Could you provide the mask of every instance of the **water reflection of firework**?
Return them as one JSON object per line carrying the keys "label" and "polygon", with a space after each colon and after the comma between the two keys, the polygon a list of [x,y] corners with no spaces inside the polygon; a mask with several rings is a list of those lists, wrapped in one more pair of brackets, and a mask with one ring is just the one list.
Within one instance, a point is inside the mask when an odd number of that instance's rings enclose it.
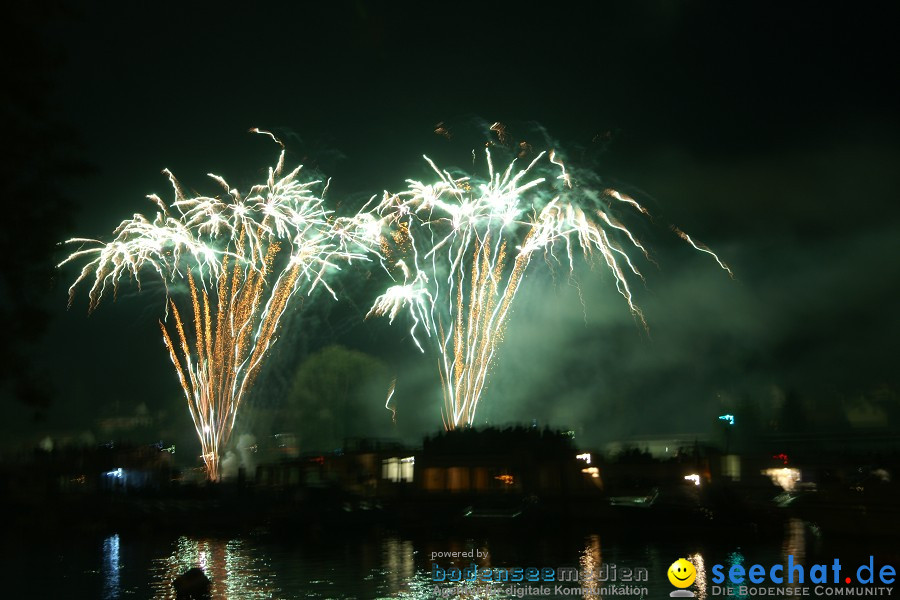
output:
{"label": "water reflection of firework", "polygon": [[266,560],[247,548],[242,540],[191,539],[183,537],[178,539],[172,554],[155,560],[151,569],[153,576],[154,598],[158,600],[168,600],[176,598],[172,583],[176,577],[194,567],[200,567],[211,580],[211,598],[267,598],[280,597],[280,592],[267,568]]}
{"label": "water reflection of firework", "polygon": [[584,551],[581,553],[580,562],[580,579],[584,584],[584,591],[583,596],[594,600],[598,600],[600,596],[596,589],[600,586],[600,581],[596,574],[600,572],[602,561],[602,556],[599,536],[595,534],[590,536],[586,539]]}

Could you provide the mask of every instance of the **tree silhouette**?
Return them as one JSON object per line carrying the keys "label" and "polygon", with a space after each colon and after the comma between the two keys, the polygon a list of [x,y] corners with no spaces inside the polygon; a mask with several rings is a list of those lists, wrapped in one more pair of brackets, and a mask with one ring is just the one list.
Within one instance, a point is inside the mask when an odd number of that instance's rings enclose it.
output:
{"label": "tree silhouette", "polygon": [[71,14],[55,3],[14,3],[3,10],[7,25],[0,41],[0,127],[4,133],[4,158],[0,162],[0,195],[5,203],[0,234],[0,318],[5,325],[0,348],[0,381],[5,382],[4,395],[10,394],[34,409],[36,417],[40,416],[50,403],[52,392],[45,383],[47,379],[31,365],[31,357],[36,343],[45,331],[50,315],[48,308],[49,293],[55,284],[55,257],[58,243],[68,228],[74,207],[63,192],[65,180],[89,172],[86,163],[76,157],[76,135],[56,117],[52,103],[53,77],[62,62],[62,53],[43,34],[43,28],[53,20],[71,18]]}
{"label": "tree silhouette", "polygon": [[389,383],[387,368],[379,359],[364,353],[333,344],[307,358],[297,369],[285,406],[286,414],[283,423],[299,433],[301,445],[305,450],[334,448],[341,445],[346,437],[364,435],[377,437],[384,429],[373,430],[369,424],[376,411],[383,414],[385,422],[389,423],[390,414],[383,406]]}

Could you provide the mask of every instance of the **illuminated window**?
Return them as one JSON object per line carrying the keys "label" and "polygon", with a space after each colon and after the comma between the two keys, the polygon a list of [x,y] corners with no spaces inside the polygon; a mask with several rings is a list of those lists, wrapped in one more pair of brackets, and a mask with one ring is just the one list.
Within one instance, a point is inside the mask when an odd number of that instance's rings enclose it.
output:
{"label": "illuminated window", "polygon": [[470,487],[470,471],[468,467],[450,467],[447,471],[447,488],[451,491],[455,491],[468,490]]}
{"label": "illuminated window", "polygon": [[414,475],[414,457],[407,457],[400,460],[400,481],[407,482],[412,482]]}
{"label": "illuminated window", "polygon": [[741,468],[740,457],[736,455],[727,455],[722,457],[721,463],[722,467],[722,476],[733,481],[740,481]]}
{"label": "illuminated window", "polygon": [[414,475],[414,457],[407,457],[403,458],[394,457],[382,460],[382,479],[394,482],[412,482]]}
{"label": "illuminated window", "polygon": [[383,479],[395,482],[399,480],[399,458],[389,458],[382,461],[382,477]]}

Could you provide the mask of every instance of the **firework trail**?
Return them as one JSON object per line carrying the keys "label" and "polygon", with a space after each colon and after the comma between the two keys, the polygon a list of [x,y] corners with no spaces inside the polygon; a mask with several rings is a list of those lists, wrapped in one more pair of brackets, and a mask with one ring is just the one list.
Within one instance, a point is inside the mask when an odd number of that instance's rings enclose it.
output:
{"label": "firework trail", "polygon": [[[645,247],[615,216],[619,210],[648,216],[648,211],[635,200],[612,189],[599,193],[580,187],[557,152],[540,153],[529,162],[514,160],[501,172],[495,170],[489,148],[485,150],[488,178],[478,182],[468,176],[455,177],[424,157],[437,177],[430,183],[407,179],[408,190],[393,194],[386,192],[369,213],[385,227],[380,239],[381,264],[396,282],[375,300],[369,314],[385,315],[392,321],[403,311],[411,318],[410,334],[421,351],[424,336],[437,351],[443,394],[442,418],[446,429],[472,424],[515,297],[532,260],[537,254],[551,264],[565,264],[572,273],[576,256],[599,254],[614,277],[616,286],[634,317],[646,327],[642,313],[634,301],[629,281],[631,277],[643,278],[627,250],[651,260]],[[699,250],[712,254],[723,268],[727,268],[708,248],[694,244],[685,234],[681,237]]]}
{"label": "firework trail", "polygon": [[[225,190],[224,197],[186,196],[173,176],[167,171],[176,198],[169,206],[156,195],[149,196],[160,209],[152,221],[139,214],[119,224],[110,243],[80,238],[67,241],[82,245],[58,266],[77,260],[89,259],[70,289],[70,305],[77,286],[90,278],[90,310],[96,308],[104,294],[115,293],[123,280],[134,280],[140,288],[142,272],[150,271],[166,285],[168,323],[160,321],[163,338],[182,387],[201,445],[209,479],[219,479],[219,456],[229,441],[239,406],[252,385],[269,348],[276,342],[280,322],[292,298],[299,293],[311,294],[320,284],[336,297],[325,276],[353,259],[366,259],[367,217],[336,218],[325,208],[320,181],[298,182],[301,166],[284,175],[284,150],[275,166],[268,171],[267,181],[242,194],[220,177],[210,174]],[[180,308],[173,292],[176,285],[183,291],[186,282],[189,309]]]}
{"label": "firework trail", "polygon": [[395,392],[396,386],[396,377],[393,377],[389,386],[388,393],[385,404],[385,408],[391,411],[392,415],[392,421],[396,426],[396,413],[397,411],[395,406],[391,406],[390,402]]}

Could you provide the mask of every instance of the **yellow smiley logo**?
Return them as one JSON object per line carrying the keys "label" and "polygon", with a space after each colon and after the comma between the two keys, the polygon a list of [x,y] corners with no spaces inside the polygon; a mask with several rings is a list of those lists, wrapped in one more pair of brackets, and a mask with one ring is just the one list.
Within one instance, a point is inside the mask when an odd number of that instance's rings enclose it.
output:
{"label": "yellow smiley logo", "polygon": [[696,570],[693,564],[681,557],[671,565],[667,572],[668,578],[671,584],[678,588],[686,588],[693,584],[696,577]]}

